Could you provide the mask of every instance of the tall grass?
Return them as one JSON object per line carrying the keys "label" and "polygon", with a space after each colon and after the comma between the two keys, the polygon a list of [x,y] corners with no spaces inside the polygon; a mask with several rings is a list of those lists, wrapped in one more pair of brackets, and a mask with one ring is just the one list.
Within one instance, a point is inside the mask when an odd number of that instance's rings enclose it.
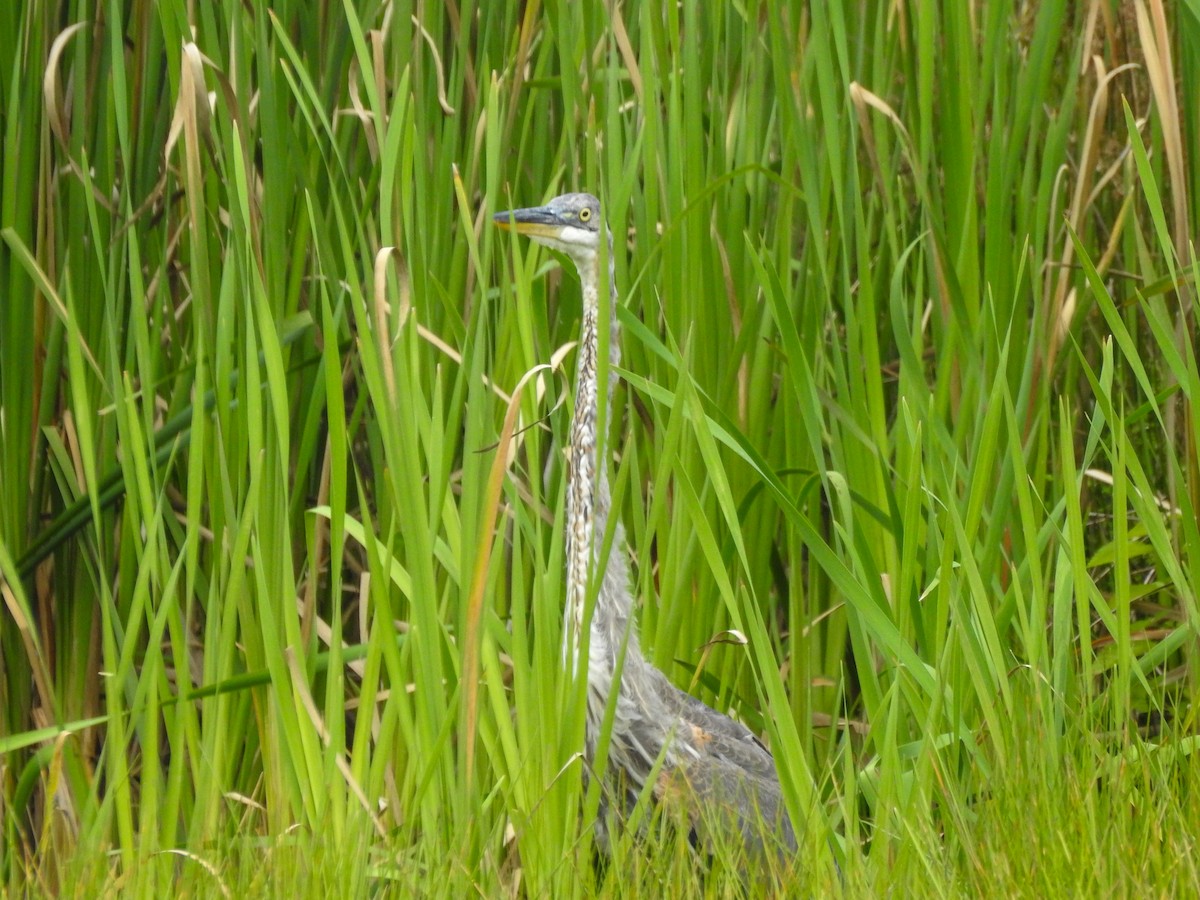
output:
{"label": "tall grass", "polygon": [[789,890],[1012,892],[1067,885],[1082,893],[1195,885],[1195,720],[1200,564],[1196,266],[1200,13],[1194,2],[656,4],[142,3],[13,3],[0,10],[0,227],[0,703],[0,879],[15,894],[84,885],[111,892],[267,893],[287,890],[551,896],[697,889],[720,895],[750,890],[729,847],[703,865],[665,823],[620,837],[607,863],[592,854],[595,794],[584,796],[581,710],[561,669],[563,483],[579,292],[559,260],[488,228],[490,212],[580,188],[600,194],[614,235],[624,354],[611,428],[613,483],[634,562],[644,648],[675,682],[747,722],[770,742],[804,846],[788,872]]}

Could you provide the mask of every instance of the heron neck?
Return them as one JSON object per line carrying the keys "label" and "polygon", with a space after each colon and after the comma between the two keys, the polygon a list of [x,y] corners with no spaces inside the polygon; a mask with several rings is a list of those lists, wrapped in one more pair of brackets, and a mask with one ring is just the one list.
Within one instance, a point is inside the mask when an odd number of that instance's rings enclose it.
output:
{"label": "heron neck", "polygon": [[[602,397],[599,389],[601,316],[598,279],[595,272],[584,279],[583,308],[577,377],[578,392],[572,431],[572,447],[576,447],[575,438],[590,437],[591,470],[594,474],[595,526],[598,533],[602,533],[606,523],[610,502],[607,468],[604,464],[608,427],[611,423],[612,398],[617,386],[617,368],[620,362],[619,325],[616,312],[617,296],[612,263],[610,257],[609,286],[609,323],[607,388]],[[602,403],[605,415],[599,416]]]}
{"label": "heron neck", "polygon": [[[591,564],[596,563],[595,578],[602,585],[593,619],[605,622],[627,618],[629,610],[611,610],[604,607],[612,601],[603,584],[613,566],[624,566],[623,548],[614,547],[606,561],[601,558],[601,545],[606,529],[611,502],[605,458],[607,429],[610,422],[611,400],[617,381],[616,368],[620,360],[614,264],[609,252],[609,324],[607,389],[601,398],[599,377],[601,319],[598,259],[577,261],[583,292],[583,308],[576,383],[575,412],[571,427],[571,455],[567,505],[568,527],[568,553],[567,572],[569,621],[564,632],[564,648],[570,660],[575,661],[583,629],[589,579],[593,575]],[[600,416],[601,402],[604,406],[604,417]]]}

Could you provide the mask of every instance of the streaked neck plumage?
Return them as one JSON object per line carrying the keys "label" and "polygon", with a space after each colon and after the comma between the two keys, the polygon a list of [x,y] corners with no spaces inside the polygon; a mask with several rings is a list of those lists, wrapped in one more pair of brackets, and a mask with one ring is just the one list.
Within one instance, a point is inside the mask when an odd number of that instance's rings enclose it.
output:
{"label": "streaked neck plumage", "polygon": [[[589,675],[597,675],[597,663],[605,659],[610,664],[599,667],[611,671],[611,660],[625,634],[629,616],[628,570],[623,543],[623,531],[619,526],[606,559],[601,556],[611,502],[605,458],[606,434],[601,432],[599,371],[601,318],[599,269],[601,264],[599,252],[574,256],[582,287],[582,324],[578,351],[577,390],[570,437],[571,453],[567,503],[568,538],[567,545],[567,619],[564,630],[564,653],[572,671],[577,671],[590,584],[599,585],[589,629]],[[611,399],[617,384],[616,369],[620,361],[619,332],[616,309],[615,261],[609,233],[608,274],[609,299],[608,384],[604,395],[604,433],[610,426]],[[636,634],[630,629],[627,652],[638,653]]]}

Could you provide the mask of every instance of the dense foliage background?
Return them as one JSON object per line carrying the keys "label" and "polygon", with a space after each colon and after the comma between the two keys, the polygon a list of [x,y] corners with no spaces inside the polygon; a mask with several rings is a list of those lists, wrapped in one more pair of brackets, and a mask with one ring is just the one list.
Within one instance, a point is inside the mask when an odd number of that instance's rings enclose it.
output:
{"label": "dense foliage background", "polygon": [[817,891],[1032,894],[1194,889],[1200,794],[1195,749],[1200,573],[1200,437],[1194,237],[1200,224],[1200,5],[1195,1],[680,3],[27,0],[0,6],[0,654],[0,883],[13,892],[363,893],[553,895],[744,889],[733,858],[697,864],[668,828],[619,841],[606,865],[590,851],[596,797],[582,788],[578,688],[560,670],[564,453],[580,295],[569,265],[489,227],[491,212],[586,188],[601,196],[616,242],[624,357],[611,426],[614,484],[635,565],[643,647],[676,683],[742,718],[771,743],[805,847],[789,871],[763,873]]}

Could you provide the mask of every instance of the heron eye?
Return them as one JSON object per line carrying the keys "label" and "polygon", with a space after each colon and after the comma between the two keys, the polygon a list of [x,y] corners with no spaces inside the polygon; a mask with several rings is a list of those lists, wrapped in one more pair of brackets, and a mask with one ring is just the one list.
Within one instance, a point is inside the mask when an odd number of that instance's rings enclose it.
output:
{"label": "heron eye", "polygon": [[591,216],[591,212],[590,208],[585,208],[579,211],[578,217],[581,222],[586,222],[590,220]]}

